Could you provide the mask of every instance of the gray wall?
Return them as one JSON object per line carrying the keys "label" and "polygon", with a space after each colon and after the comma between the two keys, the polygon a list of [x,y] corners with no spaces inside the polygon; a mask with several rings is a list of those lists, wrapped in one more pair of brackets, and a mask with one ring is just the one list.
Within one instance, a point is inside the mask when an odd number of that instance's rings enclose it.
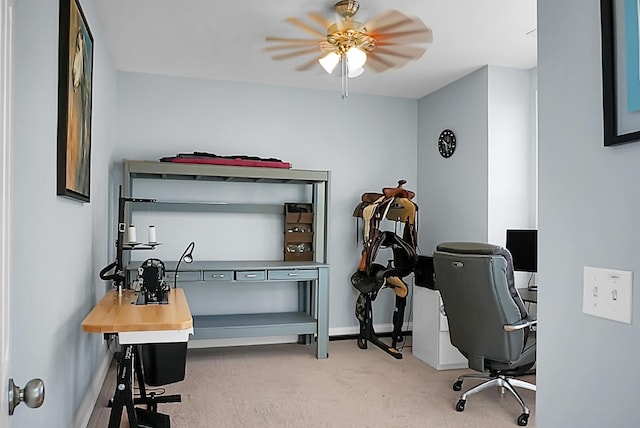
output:
{"label": "gray wall", "polygon": [[[530,72],[502,67],[486,66],[419,100],[418,149],[418,172],[420,193],[426,198],[420,208],[420,245],[424,254],[430,254],[441,241],[479,241],[504,245],[506,228],[526,228],[534,226],[534,209],[535,195],[532,184],[535,173],[532,159],[534,143],[531,137],[532,106]],[[440,157],[437,148],[438,135],[446,127],[456,132],[457,146],[455,153],[449,158]]]}
{"label": "gray wall", "polygon": [[[242,154],[279,158],[292,163],[294,168],[331,170],[329,258],[331,264],[330,283],[330,334],[356,333],[357,320],[353,316],[356,293],[349,280],[359,261],[362,241],[356,244],[356,222],[351,213],[365,191],[377,191],[386,186],[394,186],[400,178],[408,180],[407,188],[416,189],[416,165],[417,101],[407,99],[351,94],[347,100],[340,99],[339,87],[334,91],[317,91],[120,72],[118,76],[118,122],[115,146],[116,159],[156,159],[181,152],[204,151],[223,155]],[[382,292],[374,310],[376,323],[387,324],[391,322],[394,293]],[[271,239],[271,234],[266,231],[251,238],[258,246],[261,239]],[[193,199],[201,198],[201,191],[192,186]],[[202,236],[199,241],[217,238]],[[180,251],[178,246],[168,257]],[[173,234],[187,233],[187,228]],[[113,170],[120,169],[119,161]]]}
{"label": "gray wall", "polygon": [[[539,63],[538,67],[539,111],[539,225],[540,229],[539,272],[539,324],[537,424],[541,427],[628,427],[637,425],[637,387],[640,377],[638,368],[640,295],[638,285],[640,262],[638,255],[640,205],[637,188],[640,177],[640,143],[635,143],[617,147],[603,147],[599,0],[538,0]],[[582,311],[583,269],[585,265],[635,271],[632,325],[624,324],[584,315]]]}
{"label": "gray wall", "polygon": [[[462,240],[475,240],[483,242],[487,240],[488,205],[488,66],[483,68],[419,100],[418,141],[418,171],[419,191],[421,196],[419,242],[423,254],[431,254],[439,242]],[[442,129],[450,128],[456,133],[457,149],[451,158],[443,158],[438,152],[437,141]]]}
{"label": "gray wall", "polygon": [[44,405],[36,411],[21,405],[10,419],[13,427],[49,427],[70,428],[88,389],[96,368],[107,352],[99,336],[80,333],[80,323],[104,292],[104,283],[98,279],[97,273],[107,262],[106,220],[108,209],[106,189],[108,176],[108,159],[114,126],[115,88],[115,74],[101,37],[101,30],[94,4],[91,0],[81,1],[95,39],[94,72],[91,204],[85,204],[56,196],[56,179],[58,44],[58,2],[47,0],[21,0],[15,2],[14,91],[11,208],[11,279],[10,283],[11,319],[11,375],[21,387],[32,377],[40,377],[45,381],[47,394]]}

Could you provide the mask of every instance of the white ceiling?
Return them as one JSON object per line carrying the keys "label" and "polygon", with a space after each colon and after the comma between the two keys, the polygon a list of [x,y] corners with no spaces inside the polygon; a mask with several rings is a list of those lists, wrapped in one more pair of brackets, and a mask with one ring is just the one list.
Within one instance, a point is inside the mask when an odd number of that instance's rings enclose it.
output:
{"label": "white ceiling", "polygon": [[[95,0],[114,64],[118,70],[316,89],[340,91],[340,78],[327,75],[320,67],[300,73],[293,68],[311,58],[304,57],[276,62],[264,50],[266,36],[308,38],[307,34],[283,20],[287,17],[297,17],[309,23],[306,13],[314,11],[321,12],[332,18],[334,0]],[[400,69],[394,69],[378,74],[369,70],[359,77],[348,81],[350,92],[418,99],[487,64],[526,69],[535,67],[537,59],[536,0],[360,0],[360,10],[356,16],[357,20],[365,23],[373,17],[390,9],[396,9],[407,15],[419,17],[433,32],[433,41],[424,56]]]}

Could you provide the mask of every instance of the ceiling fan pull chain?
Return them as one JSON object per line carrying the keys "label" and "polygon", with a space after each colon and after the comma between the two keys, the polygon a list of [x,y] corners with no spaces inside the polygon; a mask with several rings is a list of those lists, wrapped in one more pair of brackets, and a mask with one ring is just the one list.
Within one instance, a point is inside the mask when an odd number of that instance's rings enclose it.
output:
{"label": "ceiling fan pull chain", "polygon": [[342,91],[342,99],[346,99],[348,96],[348,62],[347,64],[348,59],[346,55],[342,54],[341,57],[342,61],[341,62],[341,69]]}

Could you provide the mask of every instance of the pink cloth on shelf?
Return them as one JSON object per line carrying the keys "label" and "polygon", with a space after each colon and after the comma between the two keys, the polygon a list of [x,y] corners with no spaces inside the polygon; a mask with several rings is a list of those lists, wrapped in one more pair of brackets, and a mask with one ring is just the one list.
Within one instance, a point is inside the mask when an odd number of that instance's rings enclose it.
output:
{"label": "pink cloth on shelf", "polygon": [[291,169],[291,164],[287,162],[270,161],[262,160],[250,160],[237,158],[233,159],[225,158],[220,158],[210,157],[212,158],[198,157],[191,158],[185,157],[179,157],[171,160],[172,163],[185,163],[204,164],[221,165],[238,166],[261,167]]}

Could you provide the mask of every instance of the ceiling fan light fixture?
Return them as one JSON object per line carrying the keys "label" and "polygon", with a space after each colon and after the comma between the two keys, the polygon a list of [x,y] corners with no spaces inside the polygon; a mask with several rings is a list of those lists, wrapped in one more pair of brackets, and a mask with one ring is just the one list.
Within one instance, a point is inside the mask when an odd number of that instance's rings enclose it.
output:
{"label": "ceiling fan light fixture", "polygon": [[339,62],[341,57],[335,52],[331,52],[318,60],[320,64],[327,73],[331,74]]}
{"label": "ceiling fan light fixture", "polygon": [[348,50],[346,55],[348,63],[349,70],[350,74],[352,70],[354,71],[363,67],[367,60],[367,56],[364,51],[355,47],[353,47]]}
{"label": "ceiling fan light fixture", "polygon": [[363,74],[364,72],[364,68],[362,67],[355,69],[349,67],[348,76],[350,78],[354,78],[359,76]]}

